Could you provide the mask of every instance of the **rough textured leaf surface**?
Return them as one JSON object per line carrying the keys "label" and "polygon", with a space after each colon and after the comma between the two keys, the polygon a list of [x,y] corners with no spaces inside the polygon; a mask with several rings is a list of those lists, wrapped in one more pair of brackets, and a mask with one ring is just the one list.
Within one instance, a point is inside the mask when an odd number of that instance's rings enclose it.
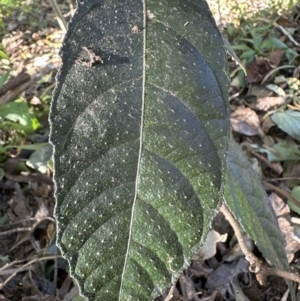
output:
{"label": "rough textured leaf surface", "polygon": [[[282,270],[290,271],[285,250],[283,237],[279,228],[276,216],[270,204],[267,196],[261,184],[258,176],[234,140],[230,138],[227,160],[227,169],[225,191],[225,201],[228,207],[250,237],[255,241],[258,248],[269,261],[276,267]],[[295,297],[292,284],[288,282],[289,288],[293,298]]]}
{"label": "rough textured leaf surface", "polygon": [[161,1],[121,0],[78,1],[78,9],[70,24],[61,52],[63,65],[59,73],[50,116],[52,124],[51,140],[55,148],[54,157],[57,205],[55,214],[58,222],[58,242],[65,257],[69,260],[72,273],[79,282],[83,294],[91,300],[107,301],[124,300],[142,301],[151,300],[168,286],[188,264],[192,254],[204,241],[212,220],[218,208],[222,188],[229,127],[228,120],[227,88],[228,82],[226,56],[222,39],[205,1],[199,0],[180,1],[168,0]]}

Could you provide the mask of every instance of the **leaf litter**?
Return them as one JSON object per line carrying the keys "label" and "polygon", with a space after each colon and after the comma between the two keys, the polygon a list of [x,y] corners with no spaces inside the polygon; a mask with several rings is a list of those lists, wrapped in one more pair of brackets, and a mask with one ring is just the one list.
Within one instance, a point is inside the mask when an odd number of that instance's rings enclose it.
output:
{"label": "leaf litter", "polygon": [[[247,74],[243,87],[242,80],[237,80],[238,85],[231,88],[231,104],[232,110],[231,121],[235,140],[242,145],[247,145],[247,155],[255,170],[259,171],[264,181],[275,185],[286,192],[285,196],[266,186],[267,193],[276,213],[281,230],[286,242],[286,250],[291,266],[295,266],[299,260],[299,224],[292,221],[299,221],[300,208],[290,202],[289,195],[299,200],[300,170],[299,147],[299,105],[300,101],[299,88],[299,63],[297,58],[292,61],[284,49],[275,49],[266,56],[256,56],[247,67]],[[0,182],[1,191],[0,216],[0,300],[67,300],[81,301],[78,288],[69,274],[68,264],[60,255],[55,242],[55,224],[52,218],[54,206],[53,187],[51,180],[51,170],[44,159],[31,161],[33,152],[26,152],[13,147],[8,153],[9,157],[4,160],[1,165],[4,175]],[[282,279],[273,279],[266,288],[259,287],[254,277],[247,269],[247,262],[240,252],[229,224],[219,215],[215,220],[213,234],[208,239],[204,249],[196,254],[190,267],[181,276],[174,290],[172,300],[272,300],[281,298],[286,293],[286,285]],[[42,30],[35,28],[30,32],[29,19],[16,24],[14,18],[8,19],[7,27],[10,32],[2,40],[13,67],[10,75],[16,78],[20,73],[29,84],[25,87],[23,81],[19,82],[22,87],[18,92],[18,85],[12,85],[5,99],[6,103],[12,101],[11,96],[22,95],[37,106],[45,106],[40,100],[43,92],[53,85],[55,74],[60,63],[57,51],[62,38],[62,32],[55,27],[51,20],[52,9],[46,6],[42,11],[47,14],[48,29]],[[288,31],[283,31],[274,25],[281,40],[299,55],[299,51],[290,37],[299,42],[299,8],[295,7],[290,13],[277,19],[277,24]],[[29,81],[46,65],[51,65],[55,68],[48,68],[45,74],[51,74],[50,81]],[[254,86],[263,88],[265,95],[257,95]],[[39,137],[48,135],[46,121],[44,131],[35,134]],[[29,162],[30,170],[22,171],[25,161]],[[164,300],[167,296],[167,292],[157,299]],[[36,143],[36,137],[26,142]],[[69,8],[61,5],[62,9],[68,12]],[[1,145],[5,138],[1,132]],[[6,71],[1,68],[1,75]],[[254,101],[248,101],[254,96]],[[47,176],[51,181],[46,181]]]}

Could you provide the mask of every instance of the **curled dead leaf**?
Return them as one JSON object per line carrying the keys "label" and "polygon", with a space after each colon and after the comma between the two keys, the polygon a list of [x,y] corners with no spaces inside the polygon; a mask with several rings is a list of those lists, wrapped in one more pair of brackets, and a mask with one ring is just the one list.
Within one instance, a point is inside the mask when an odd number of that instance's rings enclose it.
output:
{"label": "curled dead leaf", "polygon": [[263,137],[264,135],[262,130],[261,130],[259,117],[258,116],[255,111],[249,108],[242,107],[238,107],[231,115],[230,118],[230,122],[232,127],[234,131],[244,135],[251,136],[259,135],[259,136]]}
{"label": "curled dead leaf", "polygon": [[264,119],[263,120],[261,125],[262,129],[265,134],[268,134],[269,130],[273,127],[275,126],[275,124],[272,120],[270,116],[269,116]]}
{"label": "curled dead leaf", "polygon": [[255,104],[255,109],[263,111],[267,111],[271,108],[276,107],[284,103],[284,98],[280,96],[277,96],[273,97],[270,96],[266,97],[258,98]]}

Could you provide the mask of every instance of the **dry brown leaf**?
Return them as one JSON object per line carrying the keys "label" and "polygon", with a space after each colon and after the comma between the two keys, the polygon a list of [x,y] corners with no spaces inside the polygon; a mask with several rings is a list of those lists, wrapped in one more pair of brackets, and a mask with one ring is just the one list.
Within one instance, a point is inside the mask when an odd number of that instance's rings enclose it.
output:
{"label": "dry brown leaf", "polygon": [[251,96],[255,96],[257,98],[261,98],[269,96],[273,95],[272,94],[272,92],[264,87],[263,86],[254,84],[253,86],[252,84],[251,91]]}
{"label": "dry brown leaf", "polygon": [[249,84],[260,83],[264,77],[272,68],[268,59],[261,57],[258,57],[254,58],[247,68],[246,82]]}
{"label": "dry brown leaf", "polygon": [[263,139],[263,147],[268,148],[268,147],[272,147],[275,143],[275,141],[273,137],[268,135],[265,135]]}
{"label": "dry brown leaf", "polygon": [[300,178],[300,162],[296,163],[292,166],[292,167],[290,171],[290,172],[289,176],[292,177],[296,177]]}
{"label": "dry brown leaf", "polygon": [[46,295],[45,297],[40,300],[43,301],[56,301],[57,300],[56,296],[50,295]]}
{"label": "dry brown leaf", "polygon": [[282,59],[284,52],[283,50],[279,49],[276,50],[270,53],[270,55],[268,57],[269,61],[272,66],[272,67],[276,67],[279,66],[280,63]]}
{"label": "dry brown leaf", "polygon": [[210,268],[205,261],[198,261],[196,262],[192,262],[191,267],[189,267],[189,272],[193,275],[199,278],[203,276],[206,278],[215,270],[211,268]]}
{"label": "dry brown leaf", "polygon": [[300,244],[295,238],[294,232],[294,228],[291,224],[291,222],[287,219],[279,216],[278,221],[279,227],[281,230],[283,234],[285,242],[285,248],[289,263],[292,262],[295,253],[300,250]]}
{"label": "dry brown leaf", "polygon": [[203,261],[215,256],[216,252],[216,244],[219,242],[226,242],[227,238],[227,233],[222,235],[221,235],[217,232],[215,230],[211,230],[208,234],[205,242],[203,246],[192,256],[192,260],[195,261]]}
{"label": "dry brown leaf", "polygon": [[28,209],[27,203],[19,184],[17,182],[14,186],[16,192],[15,196],[11,199],[9,203],[10,207],[9,213],[10,221],[13,222],[17,221],[24,220],[30,217],[30,213]]}
{"label": "dry brown leaf", "polygon": [[269,196],[269,199],[271,203],[275,213],[277,217],[288,215],[290,214],[290,211],[288,205],[284,202],[283,201],[277,194],[273,193],[272,192]]}
{"label": "dry brown leaf", "polygon": [[[66,296],[70,290],[70,288],[73,282],[73,277],[72,279],[70,275],[67,275],[67,276],[64,281],[62,285],[59,290],[59,295],[62,296]],[[64,301],[66,301],[65,299],[67,298],[64,298]],[[76,289],[76,286],[75,287]],[[78,290],[78,287],[77,288]]]}
{"label": "dry brown leaf", "polygon": [[254,106],[255,109],[263,111],[267,111],[271,108],[276,107],[284,103],[284,98],[280,96],[275,96],[273,97],[270,96],[266,97],[258,98]]}
{"label": "dry brown leaf", "polygon": [[251,136],[257,135],[262,136],[264,135],[260,127],[260,121],[258,116],[255,111],[249,108],[242,107],[238,107],[231,115],[230,118],[230,122],[232,127],[234,131],[244,135]]}
{"label": "dry brown leaf", "polygon": [[296,67],[293,73],[293,77],[298,78],[300,74],[300,65],[297,67]]}
{"label": "dry brown leaf", "polygon": [[35,215],[35,217],[37,220],[42,219],[49,216],[49,212],[44,200],[41,198],[36,197],[34,198],[38,205],[38,209]]}
{"label": "dry brown leaf", "polygon": [[291,160],[283,162],[284,171],[283,176],[285,179],[286,177],[286,184],[290,187],[300,186],[300,162],[296,160]]}
{"label": "dry brown leaf", "polygon": [[269,117],[264,118],[262,121],[261,125],[262,129],[265,134],[268,134],[269,130],[273,127],[275,126],[275,124],[272,120],[271,117],[267,116]]}
{"label": "dry brown leaf", "polygon": [[300,251],[300,244],[294,234],[294,230],[290,219],[290,210],[286,203],[276,194],[275,193],[271,193],[269,197],[269,199],[273,208],[278,219],[278,221],[279,227],[283,235],[285,242],[285,248],[288,260],[288,263],[292,261],[294,257],[294,255],[299,249]]}
{"label": "dry brown leaf", "polygon": [[78,286],[74,286],[68,293],[64,295],[62,294],[60,295],[64,296],[64,297],[63,301],[71,301],[75,296],[79,294],[79,288]]}
{"label": "dry brown leaf", "polygon": [[233,279],[239,275],[241,273],[249,273],[248,268],[248,263],[244,257],[237,262],[226,264],[221,264],[215,271],[210,274],[207,280],[206,285],[206,289],[211,292],[215,290],[216,290],[223,296],[225,295],[226,291],[231,290],[230,284],[232,283]]}
{"label": "dry brown leaf", "polygon": [[280,25],[284,27],[289,27],[291,28],[299,26],[297,24],[297,23],[290,20],[282,16],[280,16],[277,20],[276,22]]}
{"label": "dry brown leaf", "polygon": [[189,301],[200,301],[196,293],[194,284],[191,279],[191,278],[182,274],[179,279],[180,286],[183,297],[184,300]]}

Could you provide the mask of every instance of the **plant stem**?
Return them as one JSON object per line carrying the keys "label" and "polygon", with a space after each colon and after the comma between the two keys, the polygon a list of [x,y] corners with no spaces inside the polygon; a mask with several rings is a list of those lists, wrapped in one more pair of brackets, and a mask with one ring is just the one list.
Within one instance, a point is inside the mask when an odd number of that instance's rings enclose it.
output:
{"label": "plant stem", "polygon": [[278,276],[290,280],[300,283],[300,275],[293,273],[277,269],[278,268],[272,268],[268,267],[249,250],[247,246],[244,238],[241,231],[239,223],[235,219],[232,214],[229,210],[227,206],[223,203],[220,210],[228,221],[232,227],[236,236],[240,246],[247,260],[250,264],[249,270],[256,274],[257,279],[261,285],[263,285],[267,276]]}

